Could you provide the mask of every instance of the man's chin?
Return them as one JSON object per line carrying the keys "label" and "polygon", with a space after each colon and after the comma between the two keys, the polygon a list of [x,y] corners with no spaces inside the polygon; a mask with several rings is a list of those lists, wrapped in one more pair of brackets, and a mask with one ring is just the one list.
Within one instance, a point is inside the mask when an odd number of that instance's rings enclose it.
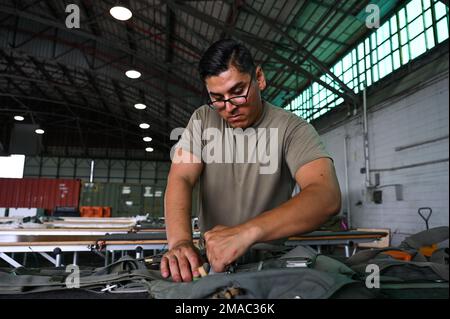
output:
{"label": "man's chin", "polygon": [[244,120],[245,121],[232,121],[228,122],[231,127],[234,128],[239,128],[244,129],[248,127],[249,125],[248,126],[248,121]]}
{"label": "man's chin", "polygon": [[239,128],[242,129],[246,129],[248,126],[246,122],[240,122],[238,123],[229,123],[231,127],[235,129]]}

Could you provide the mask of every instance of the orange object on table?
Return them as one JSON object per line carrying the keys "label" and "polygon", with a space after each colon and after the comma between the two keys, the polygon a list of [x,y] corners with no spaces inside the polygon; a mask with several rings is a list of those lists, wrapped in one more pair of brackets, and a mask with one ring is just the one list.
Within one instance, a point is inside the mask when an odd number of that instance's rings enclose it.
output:
{"label": "orange object on table", "polygon": [[103,217],[109,217],[113,216],[111,214],[111,207],[103,207]]}
{"label": "orange object on table", "polygon": [[93,206],[81,206],[80,209],[80,216],[83,217],[111,217],[111,207]]}
{"label": "orange object on table", "polygon": [[422,246],[419,250],[420,253],[427,257],[431,257],[431,256],[435,250],[437,250],[438,247],[437,244],[433,244],[430,246]]}
{"label": "orange object on table", "polygon": [[386,250],[388,251],[383,251],[382,254],[385,254],[390,256],[396,259],[406,261],[411,261],[412,257],[411,254],[410,254],[406,252],[395,250]]}

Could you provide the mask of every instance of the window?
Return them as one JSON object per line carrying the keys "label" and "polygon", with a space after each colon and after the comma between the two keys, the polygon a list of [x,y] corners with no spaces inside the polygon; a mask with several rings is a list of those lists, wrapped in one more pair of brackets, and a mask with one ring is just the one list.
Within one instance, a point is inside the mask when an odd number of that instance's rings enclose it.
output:
{"label": "window", "polygon": [[24,155],[10,155],[12,156],[4,157],[0,157],[0,178],[23,178],[24,167],[25,157]]}
{"label": "window", "polygon": [[[438,0],[411,0],[395,14],[333,66],[330,70],[338,78],[357,93],[365,87],[371,85],[432,48],[437,44],[442,42],[449,38],[449,16],[448,7]],[[343,102],[342,98],[317,83],[313,83],[310,87],[306,88],[300,95],[285,107],[309,121],[318,117]],[[327,75],[322,75],[321,80],[338,89],[337,84]]]}

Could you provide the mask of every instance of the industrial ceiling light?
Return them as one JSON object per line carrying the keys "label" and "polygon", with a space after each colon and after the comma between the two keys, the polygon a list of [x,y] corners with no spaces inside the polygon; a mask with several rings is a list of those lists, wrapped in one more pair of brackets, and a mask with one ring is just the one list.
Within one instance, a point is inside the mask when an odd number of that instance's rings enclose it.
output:
{"label": "industrial ceiling light", "polygon": [[142,123],[138,126],[142,129],[147,129],[151,126],[147,123]]}
{"label": "industrial ceiling light", "polygon": [[118,20],[123,21],[129,20],[132,16],[132,12],[127,8],[122,6],[115,6],[110,9],[110,13],[114,18]]}
{"label": "industrial ceiling light", "polygon": [[151,147],[148,147],[144,150],[147,152],[152,152],[155,150]]}
{"label": "industrial ceiling light", "polygon": [[42,129],[37,129],[36,128],[35,133],[41,135],[45,133],[46,132]]}
{"label": "industrial ceiling light", "polygon": [[126,70],[125,74],[128,78],[135,79],[139,78],[140,76],[141,78],[141,73],[139,71],[132,69],[131,69],[127,71]]}
{"label": "industrial ceiling light", "polygon": [[146,105],[141,103],[138,103],[134,105],[135,108],[139,110],[142,110],[146,108],[147,107]]}
{"label": "industrial ceiling light", "polygon": [[143,137],[143,141],[147,142],[151,142],[152,140],[152,138],[150,137]]}
{"label": "industrial ceiling light", "polygon": [[22,116],[17,115],[13,117],[15,118],[14,119],[17,121],[23,121],[24,119],[24,117]]}

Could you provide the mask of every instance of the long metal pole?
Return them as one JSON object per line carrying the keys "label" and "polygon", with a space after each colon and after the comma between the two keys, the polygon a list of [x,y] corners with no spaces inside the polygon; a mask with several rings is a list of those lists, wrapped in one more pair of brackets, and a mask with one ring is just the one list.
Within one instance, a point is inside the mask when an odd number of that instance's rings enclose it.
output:
{"label": "long metal pole", "polygon": [[364,87],[363,94],[363,131],[364,147],[365,169],[365,174],[366,176],[365,181],[366,187],[370,187],[372,186],[370,180],[370,165],[369,148],[368,127],[367,108],[366,87]]}
{"label": "long metal pole", "polygon": [[350,193],[349,186],[348,165],[348,143],[349,137],[350,136],[346,135],[344,141],[344,160],[345,174],[346,194],[347,214],[347,220],[348,228],[351,229],[351,212]]}
{"label": "long metal pole", "polygon": [[93,160],[91,160],[90,175],[90,183],[93,183],[94,177],[95,161]]}

